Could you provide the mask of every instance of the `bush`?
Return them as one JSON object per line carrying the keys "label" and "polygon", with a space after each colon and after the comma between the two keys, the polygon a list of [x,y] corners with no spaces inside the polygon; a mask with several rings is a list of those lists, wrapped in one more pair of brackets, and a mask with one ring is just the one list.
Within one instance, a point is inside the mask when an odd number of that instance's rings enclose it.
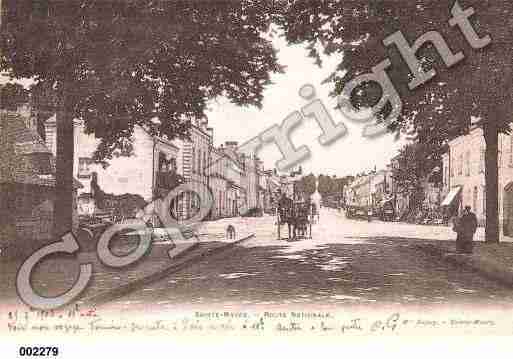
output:
{"label": "bush", "polygon": [[241,215],[243,216],[241,217],[259,217],[263,216],[263,210],[260,208],[254,207],[256,208],[252,208],[245,213]]}

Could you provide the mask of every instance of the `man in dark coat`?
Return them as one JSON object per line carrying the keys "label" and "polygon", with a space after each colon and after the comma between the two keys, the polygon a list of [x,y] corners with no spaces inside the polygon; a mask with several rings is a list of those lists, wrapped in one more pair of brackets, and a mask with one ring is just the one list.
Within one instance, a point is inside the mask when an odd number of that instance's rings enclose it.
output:
{"label": "man in dark coat", "polygon": [[[278,218],[279,224],[283,224],[287,223],[288,226],[289,240],[291,236],[291,228],[294,228],[293,233],[294,238],[295,236],[295,229],[292,222],[293,216],[292,209],[293,211],[293,201],[287,197],[285,193],[281,193],[281,196],[278,202]],[[279,234],[277,239],[281,239]]]}
{"label": "man in dark coat", "polygon": [[477,219],[476,215],[472,212],[470,206],[466,206],[461,216],[458,220],[456,231],[458,233],[456,241],[456,249],[458,253],[471,254],[473,249],[473,238],[475,233],[477,229]]}

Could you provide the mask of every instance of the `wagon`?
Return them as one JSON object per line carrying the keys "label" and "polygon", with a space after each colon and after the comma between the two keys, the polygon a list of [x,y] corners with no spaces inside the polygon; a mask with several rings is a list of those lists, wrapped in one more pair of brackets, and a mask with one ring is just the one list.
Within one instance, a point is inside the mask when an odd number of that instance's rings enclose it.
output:
{"label": "wagon", "polygon": [[286,225],[288,229],[288,240],[294,240],[312,238],[312,226],[316,214],[315,212],[313,203],[309,201],[293,201],[287,198],[288,199],[281,200],[278,206],[276,223],[278,227],[277,236],[278,234],[278,239],[282,239],[281,236],[282,227]]}

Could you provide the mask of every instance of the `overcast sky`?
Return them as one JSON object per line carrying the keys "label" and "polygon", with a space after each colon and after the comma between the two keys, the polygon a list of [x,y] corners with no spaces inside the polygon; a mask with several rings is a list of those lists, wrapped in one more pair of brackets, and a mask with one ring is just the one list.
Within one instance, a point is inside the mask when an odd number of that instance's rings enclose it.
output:
{"label": "overcast sky", "polygon": [[[402,141],[395,141],[393,135],[387,135],[374,139],[366,139],[361,137],[362,125],[345,119],[340,111],[334,109],[337,100],[328,96],[333,84],[321,84],[336,66],[340,59],[334,58],[323,58],[323,65],[320,69],[311,58],[307,57],[307,50],[302,46],[288,46],[283,38],[275,38],[274,42],[277,49],[280,63],[287,67],[285,74],[275,75],[272,79],[274,84],[268,87],[264,94],[263,108],[241,107],[232,104],[225,99],[221,99],[212,104],[208,113],[209,123],[214,129],[214,141],[217,146],[226,141],[233,140],[243,143],[274,124],[280,124],[290,113],[300,110],[307,102],[298,95],[299,89],[305,84],[313,84],[316,90],[317,97],[323,101],[335,122],[343,121],[349,129],[348,134],[328,146],[321,146],[316,138],[321,134],[321,130],[313,119],[304,119],[302,124],[295,129],[291,138],[296,147],[307,144],[312,156],[302,164],[305,173],[311,172],[342,176],[372,169],[376,166],[378,170],[384,167],[397,152],[402,145]],[[263,160],[266,168],[272,168],[281,155],[276,147],[270,143],[260,150],[259,155]]]}
{"label": "overcast sky", "polygon": [[[340,111],[335,110],[336,99],[328,97],[332,84],[320,84],[332,71],[341,58],[323,58],[323,65],[320,69],[311,58],[307,57],[307,50],[302,46],[287,46],[285,40],[276,36],[273,41],[279,52],[278,56],[281,64],[286,66],[285,74],[272,76],[273,84],[268,87],[264,94],[263,109],[252,107],[239,107],[222,98],[212,102],[208,113],[209,125],[214,128],[214,141],[216,145],[229,141],[237,141],[241,144],[273,125],[280,124],[290,114],[308,103],[299,96],[298,91],[304,84],[311,84],[315,87],[317,96],[328,108],[335,122],[344,121],[349,131],[346,135],[328,146],[321,146],[316,138],[321,134],[321,130],[313,119],[305,119],[292,133],[291,138],[296,147],[306,145],[310,150],[312,156],[301,164],[305,173],[325,174],[342,176],[370,170],[376,167],[382,169],[397,152],[402,145],[402,141],[395,141],[392,135],[387,135],[374,139],[366,139],[361,136],[363,125],[346,120]],[[271,144],[262,148],[258,154],[263,159],[265,168],[273,168],[281,155],[276,147]],[[0,77],[0,84],[7,79]],[[25,86],[30,82],[24,81]]]}

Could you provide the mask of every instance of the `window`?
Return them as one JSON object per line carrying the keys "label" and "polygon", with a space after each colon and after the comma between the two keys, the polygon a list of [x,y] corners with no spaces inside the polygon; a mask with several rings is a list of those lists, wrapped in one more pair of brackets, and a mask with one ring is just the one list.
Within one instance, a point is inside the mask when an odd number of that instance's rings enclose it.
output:
{"label": "window", "polygon": [[466,176],[470,176],[471,170],[471,163],[470,158],[471,156],[470,151],[467,151],[466,154],[465,163],[466,161]]}
{"label": "window", "polygon": [[168,158],[163,152],[159,152],[159,164],[158,168],[159,172],[176,172],[177,167],[176,163],[176,159],[172,157]]}
{"label": "window", "polygon": [[207,175],[207,152],[205,152],[205,155],[203,157],[203,174],[206,175]]}
{"label": "window", "polygon": [[202,172],[201,166],[202,162],[202,151],[200,150],[198,150],[198,164],[197,168],[198,174],[201,174]]}
{"label": "window", "polygon": [[458,170],[458,175],[462,175],[463,173],[463,156],[462,153],[459,157]]}
{"label": "window", "polygon": [[479,172],[482,173],[484,172],[484,167],[485,155],[485,151],[482,147],[481,150],[479,153]]}
{"label": "window", "polygon": [[513,166],[513,135],[510,135],[510,150],[509,165],[512,166]]}
{"label": "window", "polygon": [[191,164],[192,169],[192,173],[195,173],[196,157],[195,149],[196,148],[192,147],[191,163],[192,165]]}
{"label": "window", "polygon": [[482,212],[484,217],[486,217],[486,186],[482,186],[482,204],[483,208]]}
{"label": "window", "polygon": [[90,166],[93,162],[91,158],[81,157],[79,158],[78,171],[78,178],[83,179],[87,178],[91,178],[91,170]]}
{"label": "window", "polygon": [[477,212],[478,200],[478,190],[477,186],[474,187],[473,196],[472,208],[474,212]]}
{"label": "window", "polygon": [[32,3],[32,15],[37,18],[43,18],[49,16],[49,10],[48,1],[38,0],[33,0]]}

